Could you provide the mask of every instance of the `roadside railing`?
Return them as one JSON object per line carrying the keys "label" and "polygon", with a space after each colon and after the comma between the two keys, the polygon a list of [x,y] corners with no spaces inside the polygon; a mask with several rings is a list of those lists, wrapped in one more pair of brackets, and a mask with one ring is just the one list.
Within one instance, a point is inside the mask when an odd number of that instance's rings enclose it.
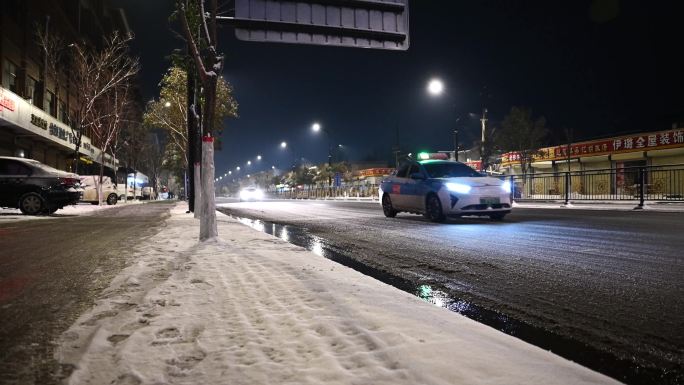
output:
{"label": "roadside railing", "polygon": [[513,199],[521,201],[530,200],[555,200],[568,202],[572,200],[639,201],[639,205],[643,206],[644,201],[684,201],[684,165],[666,165],[662,166],[630,167],[613,169],[604,169],[548,173],[535,173],[524,176],[520,175],[510,176]]}
{"label": "roadside railing", "polygon": [[379,185],[366,185],[364,186],[327,187],[316,187],[297,189],[291,189],[287,191],[280,190],[269,192],[273,197],[287,199],[326,199],[351,200],[364,198],[377,200]]}

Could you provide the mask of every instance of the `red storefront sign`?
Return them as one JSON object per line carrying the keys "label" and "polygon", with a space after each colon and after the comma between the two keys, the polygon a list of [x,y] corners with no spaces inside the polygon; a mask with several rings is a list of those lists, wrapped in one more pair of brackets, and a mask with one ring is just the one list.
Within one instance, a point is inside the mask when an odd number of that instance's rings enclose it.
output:
{"label": "red storefront sign", "polygon": [[15,111],[16,109],[16,102],[12,99],[0,91],[0,112],[4,109],[10,110],[11,111]]}
{"label": "red storefront sign", "polygon": [[[684,147],[684,130],[678,129],[651,133],[613,138],[594,141],[584,142],[568,145],[544,148],[540,149],[538,154],[533,157],[535,161],[544,160],[561,160],[569,157],[574,158],[580,157],[595,156],[638,151],[645,151],[670,148]],[[507,163],[520,161],[520,154],[513,152],[502,155],[502,162]]]}
{"label": "red storefront sign", "polygon": [[392,168],[373,168],[369,169],[359,170],[357,175],[361,177],[362,177],[385,176],[390,174],[394,169]]}

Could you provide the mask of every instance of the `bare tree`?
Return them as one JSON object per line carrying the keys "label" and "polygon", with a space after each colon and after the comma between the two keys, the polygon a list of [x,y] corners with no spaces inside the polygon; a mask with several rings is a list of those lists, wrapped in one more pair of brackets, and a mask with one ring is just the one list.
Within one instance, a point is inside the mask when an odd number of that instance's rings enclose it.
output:
{"label": "bare tree", "polygon": [[[213,152],[214,148],[214,118],[216,102],[217,81],[223,65],[223,57],[218,54],[217,47],[216,19],[218,11],[217,0],[210,0],[210,12],[205,12],[205,0],[179,0],[177,4],[184,35],[186,39],[201,82],[204,101],[202,119],[203,134],[202,147],[202,188],[200,210],[200,240],[204,241],[216,238],[218,235],[216,222],[214,177],[215,173]],[[199,15],[198,22],[200,31],[199,36],[195,36],[191,29],[189,21],[189,6]],[[201,54],[200,47],[204,48]]]}
{"label": "bare tree", "polygon": [[55,87],[55,94],[59,98],[61,86],[61,78],[60,70],[63,66],[65,52],[67,48],[61,35],[55,32],[49,30],[49,15],[44,26],[36,24],[36,37],[37,43],[42,52],[44,61],[43,65],[44,75],[45,77],[44,82],[46,85],[48,76],[53,79]]}
{"label": "bare tree", "polygon": [[[75,53],[72,64],[72,78],[78,97],[76,117],[76,127],[72,127],[75,140],[74,168],[77,172],[79,153],[83,133],[102,130],[103,124],[102,120],[110,118],[113,111],[103,112],[102,110],[107,105],[103,99],[112,97],[113,92],[117,94],[116,98],[119,102],[120,91],[129,84],[138,72],[139,68],[138,59],[130,56],[128,43],[132,40],[132,36],[123,37],[116,32],[106,38],[102,49],[98,50],[84,43],[74,43],[68,46],[74,49]],[[101,133],[97,134],[101,140],[104,136]]]}
{"label": "bare tree", "polygon": [[103,97],[98,106],[99,118],[92,126],[93,139],[99,144],[101,151],[99,177],[99,181],[97,184],[98,200],[102,205],[102,179],[104,171],[105,156],[111,149],[117,140],[126,117],[126,112],[131,102],[129,92],[129,86],[126,82],[113,89]]}
{"label": "bare tree", "polygon": [[517,154],[524,181],[535,155],[539,154],[539,150],[547,133],[545,117],[541,117],[534,120],[532,117],[532,113],[529,109],[513,107],[510,112],[504,119],[501,124],[501,128],[497,135],[499,144],[504,151],[511,151]]}

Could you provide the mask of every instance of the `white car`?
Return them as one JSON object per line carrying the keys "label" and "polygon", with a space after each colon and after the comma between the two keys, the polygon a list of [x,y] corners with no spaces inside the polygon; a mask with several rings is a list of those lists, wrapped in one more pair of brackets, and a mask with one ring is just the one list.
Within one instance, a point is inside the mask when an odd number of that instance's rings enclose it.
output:
{"label": "white car", "polygon": [[242,189],[239,194],[239,197],[240,201],[256,201],[261,200],[264,198],[264,194],[262,190],[256,187],[249,187]]}
{"label": "white car", "polygon": [[470,215],[487,216],[495,220],[502,220],[511,210],[511,186],[509,181],[486,176],[459,162],[446,160],[425,160],[407,162],[392,175],[382,181],[379,193],[384,215],[393,218],[398,212],[408,212],[425,215],[430,221],[441,222],[448,217],[457,217]]}
{"label": "white car", "polygon": [[[98,204],[98,198],[97,187],[99,180],[99,175],[82,175],[79,176],[82,188],[84,189],[81,201],[88,202],[94,204]],[[118,201],[118,194],[116,185],[112,183],[111,178],[107,176],[102,176],[102,200],[109,205],[115,205]]]}

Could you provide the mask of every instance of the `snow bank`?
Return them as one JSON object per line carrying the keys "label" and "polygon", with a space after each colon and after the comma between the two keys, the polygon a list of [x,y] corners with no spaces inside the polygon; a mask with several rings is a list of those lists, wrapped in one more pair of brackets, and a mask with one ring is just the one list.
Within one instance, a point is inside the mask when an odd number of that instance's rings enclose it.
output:
{"label": "snow bank", "polygon": [[82,315],[61,338],[57,358],[63,365],[74,368],[68,384],[546,384],[609,384],[615,381],[533,346],[403,292],[274,237],[256,231],[223,216],[218,219],[219,241],[198,244],[199,223],[178,204],[163,231],[146,242],[132,260],[132,264],[120,273],[90,311]]}

